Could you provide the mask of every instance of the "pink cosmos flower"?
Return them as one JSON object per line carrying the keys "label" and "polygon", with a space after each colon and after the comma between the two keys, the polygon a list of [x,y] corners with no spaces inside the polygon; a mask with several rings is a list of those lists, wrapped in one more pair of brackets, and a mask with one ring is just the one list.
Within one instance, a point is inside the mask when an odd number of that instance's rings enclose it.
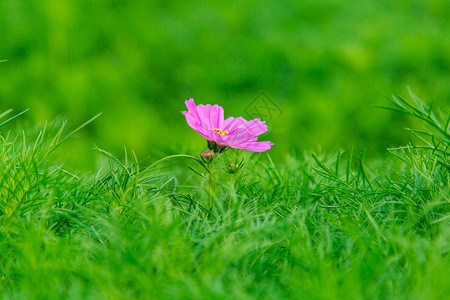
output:
{"label": "pink cosmos flower", "polygon": [[256,152],[261,152],[269,150],[273,144],[269,141],[257,141],[259,135],[267,131],[267,125],[258,118],[248,121],[241,117],[230,117],[224,120],[224,111],[222,107],[216,104],[212,106],[210,104],[204,105],[195,105],[193,98],[185,101],[188,111],[181,111],[186,118],[188,125],[208,140],[208,147],[215,152],[219,153],[231,148],[245,149]]}

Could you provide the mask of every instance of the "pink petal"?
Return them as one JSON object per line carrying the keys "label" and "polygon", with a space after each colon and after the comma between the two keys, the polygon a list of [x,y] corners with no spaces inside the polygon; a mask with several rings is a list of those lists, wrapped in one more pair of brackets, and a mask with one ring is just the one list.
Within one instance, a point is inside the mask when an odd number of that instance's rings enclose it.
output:
{"label": "pink petal", "polygon": [[268,126],[265,123],[265,121],[262,121],[258,118],[246,122],[248,123],[246,123],[244,126],[244,127],[248,132],[253,134],[253,135],[257,136],[261,134],[266,132],[268,130]]}
{"label": "pink petal", "polygon": [[225,140],[227,136],[227,135],[222,136],[220,133],[216,132],[212,129],[213,130],[208,130],[208,134],[209,138],[208,139],[209,141],[213,141],[217,143],[222,145],[226,144]]}
{"label": "pink petal", "polygon": [[186,101],[185,102],[185,103],[188,109],[188,111],[182,111],[183,115],[185,115],[188,125],[195,130],[205,138],[209,140],[210,140],[210,133],[209,133],[207,128],[201,118],[196,105],[195,104],[194,100],[192,98]]}
{"label": "pink petal", "polygon": [[[222,107],[218,105],[196,105],[192,98],[185,102],[188,111],[181,111],[186,118],[187,124],[209,141],[213,141],[220,145],[233,148],[246,149],[251,151],[260,152],[269,150],[273,144],[269,141],[257,142],[257,136],[267,131],[267,125],[258,118],[248,121],[241,117],[230,117],[224,120],[224,112]],[[218,128],[228,133],[223,135],[213,130]]]}
{"label": "pink petal", "polygon": [[247,142],[253,142],[257,140],[257,137],[251,134],[244,130],[237,129],[226,135],[224,137],[224,142],[227,146],[235,148],[234,147],[234,145],[238,145]]}
{"label": "pink petal", "polygon": [[224,129],[230,131],[228,132],[232,132],[238,129],[242,130],[246,130],[249,133],[255,136],[257,136],[267,131],[268,128],[264,121],[261,121],[259,118],[248,121],[241,117],[233,118],[235,117],[228,117],[224,122]]}
{"label": "pink petal", "polygon": [[201,104],[197,106],[197,110],[201,121],[205,124],[205,128],[211,129],[212,130],[218,128],[222,129],[222,127],[224,119],[224,111],[222,107],[216,104],[216,105],[211,106],[210,104],[204,105]]}
{"label": "pink petal", "polygon": [[256,152],[263,152],[269,150],[273,144],[272,142],[268,141],[264,141],[260,142],[245,142],[241,144],[233,146],[233,148],[244,149]]}
{"label": "pink petal", "polygon": [[226,130],[230,132],[234,131],[242,126],[246,121],[244,118],[240,117],[234,118],[236,117],[230,117],[226,119],[223,124],[224,130]]}

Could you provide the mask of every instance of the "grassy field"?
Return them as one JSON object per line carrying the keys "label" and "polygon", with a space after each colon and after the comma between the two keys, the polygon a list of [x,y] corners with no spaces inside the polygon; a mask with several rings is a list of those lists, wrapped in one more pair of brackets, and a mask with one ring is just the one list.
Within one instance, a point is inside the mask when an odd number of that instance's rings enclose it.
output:
{"label": "grassy field", "polygon": [[195,151],[198,141],[196,133],[190,130],[176,112],[184,109],[183,101],[192,97],[199,103],[221,104],[228,115],[250,117],[246,109],[263,90],[282,112],[271,116],[264,112],[257,115],[270,124],[269,138],[278,146],[271,154],[274,160],[283,159],[286,153],[294,156],[306,150],[316,150],[319,145],[328,152],[335,151],[337,147],[354,148],[359,152],[365,149],[370,156],[385,154],[385,149],[407,143],[409,138],[401,128],[418,125],[412,120],[374,107],[385,103],[385,96],[392,94],[405,95],[408,85],[420,96],[445,106],[450,104],[450,7],[447,0],[328,0],[324,1],[310,0],[232,0],[228,2],[136,0],[121,1],[59,0],[42,0],[26,1],[0,0],[0,60],[9,60],[0,64],[0,91],[1,111],[12,108],[18,111],[30,108],[29,113],[18,121],[26,129],[60,117],[78,125],[101,111],[103,116],[91,126],[80,132],[79,139],[66,141],[58,154],[68,165],[90,171],[96,168],[96,152],[90,151],[93,143],[119,156],[125,146],[134,150],[140,159],[149,155],[158,158],[177,153]]}
{"label": "grassy field", "polygon": [[[450,131],[450,7],[447,0],[304,0],[174,1],[0,0],[0,299],[418,299],[450,299],[449,259]],[[226,115],[266,120],[269,130],[260,138],[275,143],[269,152],[260,153],[230,149],[209,164],[198,155],[207,147],[204,139],[188,125],[180,111],[187,109],[182,101],[193,97],[197,104],[221,104]],[[411,94],[406,101],[388,94],[405,95],[408,86],[431,106]]]}
{"label": "grassy field", "polygon": [[[95,150],[105,158],[105,167],[92,174],[69,171],[54,162],[55,153],[70,134],[59,121],[38,130],[7,130],[19,118],[8,121],[11,114],[2,116],[0,154],[0,295],[5,299],[341,299],[445,299],[450,297],[449,223],[450,165],[448,158],[450,142],[448,116],[433,113],[419,98],[413,106],[396,97],[390,107],[423,120],[429,130],[411,131],[417,142],[391,151],[392,155],[381,161],[345,149],[333,154],[305,153],[296,157],[286,156],[284,162],[275,164],[268,153],[251,155],[244,151],[230,150],[212,164],[213,184],[204,168],[210,167],[188,155],[171,157],[158,161],[137,161],[131,151],[119,159],[100,149]],[[245,167],[234,175],[227,172],[230,163],[245,159]]]}

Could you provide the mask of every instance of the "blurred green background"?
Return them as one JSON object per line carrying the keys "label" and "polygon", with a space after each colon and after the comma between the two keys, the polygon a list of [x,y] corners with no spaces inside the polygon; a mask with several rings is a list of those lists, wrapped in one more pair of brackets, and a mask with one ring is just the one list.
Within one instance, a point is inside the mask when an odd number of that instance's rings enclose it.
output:
{"label": "blurred green background", "polygon": [[407,85],[420,97],[434,101],[442,108],[448,108],[450,97],[450,5],[449,0],[407,1],[384,0],[274,1],[111,1],[61,0],[34,1],[0,0],[0,58],[9,60],[0,64],[0,96],[2,111],[12,107],[17,112],[26,108],[31,109],[20,121],[25,126],[54,120],[59,117],[68,119],[70,127],[75,127],[99,112],[104,114],[64,146],[59,155],[70,166],[89,169],[94,166],[99,154],[92,150],[93,143],[120,156],[124,146],[135,151],[139,158],[151,157],[155,159],[168,154],[183,153],[196,154],[206,146],[205,140],[187,126],[180,111],[184,109],[184,100],[193,97],[197,103],[221,104],[225,109],[225,115],[249,117],[260,96],[277,110],[270,116],[260,110],[271,129],[263,138],[275,142],[271,155],[281,157],[288,153],[312,149],[334,149],[338,147],[364,149],[376,155],[385,153],[385,148],[408,142],[408,135],[401,129],[412,122],[401,116],[375,107],[388,104],[384,96],[397,94],[407,97]]}

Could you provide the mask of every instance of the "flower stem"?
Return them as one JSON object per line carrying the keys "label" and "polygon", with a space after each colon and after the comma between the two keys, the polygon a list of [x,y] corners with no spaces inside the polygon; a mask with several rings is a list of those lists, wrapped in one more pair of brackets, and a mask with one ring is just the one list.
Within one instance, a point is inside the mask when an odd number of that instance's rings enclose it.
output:
{"label": "flower stem", "polygon": [[209,175],[208,179],[209,185],[209,207],[211,212],[214,206],[214,199],[215,193],[214,184],[214,179],[212,171],[212,164],[209,164],[208,167]]}
{"label": "flower stem", "polygon": [[236,179],[236,174],[233,174],[232,179],[232,181],[230,189],[230,195],[228,205],[228,210],[232,209],[231,208],[231,205],[233,193],[235,183]]}

